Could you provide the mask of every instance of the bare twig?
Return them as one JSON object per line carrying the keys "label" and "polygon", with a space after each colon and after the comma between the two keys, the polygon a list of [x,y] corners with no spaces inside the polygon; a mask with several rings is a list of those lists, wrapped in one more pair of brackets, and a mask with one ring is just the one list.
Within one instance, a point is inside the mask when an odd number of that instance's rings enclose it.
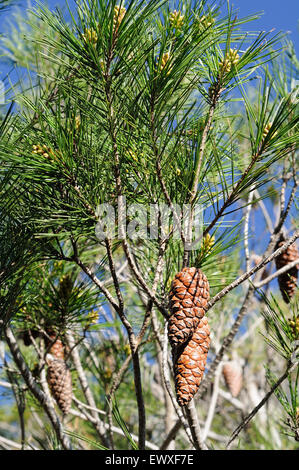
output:
{"label": "bare twig", "polygon": [[[94,418],[90,415],[84,413],[80,413],[77,411],[71,408],[70,413],[71,414],[85,420],[87,420],[91,422],[94,422]],[[151,450],[159,450],[159,447],[147,440],[145,442],[145,447]],[[122,436],[126,436],[123,430],[122,429],[115,426],[111,427],[112,432]],[[132,438],[135,442],[138,442],[138,438],[139,437],[134,434],[130,433],[130,434]],[[108,430],[108,424],[104,423],[103,422],[103,426]],[[81,407],[86,407],[86,405],[82,403],[81,402]],[[80,402],[78,400],[78,406]],[[80,409],[80,406],[77,407]]]}
{"label": "bare twig", "polygon": [[210,430],[214,416],[219,393],[219,384],[222,368],[222,364],[220,363],[217,368],[215,374],[214,378],[213,391],[206,420],[205,425],[203,432],[202,437],[203,442],[205,442]]}
{"label": "bare twig", "polygon": [[207,450],[207,447],[202,439],[200,426],[197,413],[195,406],[195,405],[193,398],[185,408],[184,408],[190,428],[195,448],[198,450]]}
{"label": "bare twig", "polygon": [[299,258],[295,259],[295,260],[276,271],[271,275],[261,281],[257,283],[254,283],[254,287],[257,289],[267,284],[271,281],[279,276],[284,273],[288,271],[293,267],[299,264]]}
{"label": "bare twig", "polygon": [[263,201],[260,197],[260,195],[257,189],[254,190],[254,196],[255,194],[258,199],[258,203],[262,212],[263,215],[266,222],[267,227],[269,231],[269,233],[272,233],[274,228],[273,225],[272,220],[268,211]]}
{"label": "bare twig", "polygon": [[297,367],[297,364],[292,364],[290,363],[284,373],[271,388],[271,389],[264,397],[259,403],[245,418],[242,422],[235,430],[232,434],[230,438],[226,447],[227,447],[228,450],[230,448],[232,443],[237,437],[244,428],[251,420],[262,407],[269,399],[275,391],[288,376],[295,367]]}
{"label": "bare twig", "polygon": [[250,270],[246,272],[217,294],[209,301],[206,307],[206,310],[210,309],[213,305],[217,302],[229,292],[246,280],[250,278],[253,274],[262,269],[265,265],[269,263],[276,258],[288,248],[299,236],[299,230],[297,230],[285,243],[270,255],[263,258],[262,261]]}
{"label": "bare twig", "polygon": [[118,311],[118,304],[116,300],[113,297],[108,290],[104,285],[104,283],[100,281],[96,275],[92,272],[90,268],[83,263],[79,258],[75,256],[74,260],[82,270],[89,277],[105,296],[113,308],[117,311]]}
{"label": "bare twig", "polygon": [[[96,408],[96,404],[93,395],[89,386],[87,378],[84,370],[82,366],[78,350],[75,346],[74,348],[75,342],[74,337],[70,331],[66,331],[66,337],[68,345],[71,350],[70,354],[72,358],[75,367],[77,371],[80,384],[85,397],[88,404],[91,408]],[[105,430],[101,422],[98,417],[97,413],[92,411],[91,413],[95,420],[95,426],[101,440],[104,446],[109,447],[105,436]]]}

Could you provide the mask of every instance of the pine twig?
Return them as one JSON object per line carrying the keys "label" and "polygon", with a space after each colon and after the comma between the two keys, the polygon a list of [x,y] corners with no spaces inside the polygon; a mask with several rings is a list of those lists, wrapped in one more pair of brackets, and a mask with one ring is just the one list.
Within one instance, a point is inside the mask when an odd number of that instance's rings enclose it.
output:
{"label": "pine twig", "polygon": [[[66,337],[69,347],[71,351],[70,355],[71,355],[73,362],[78,374],[79,381],[81,385],[84,395],[88,404],[92,408],[96,408],[96,404],[93,395],[89,386],[87,378],[81,362],[78,350],[75,346],[75,341],[73,336],[71,332],[67,330]],[[92,411],[91,413],[95,420],[95,426],[101,440],[104,446],[109,447],[105,436],[105,430],[101,422],[98,417],[98,414]]]}
{"label": "pine twig", "polygon": [[184,408],[187,418],[191,432],[195,448],[195,449],[200,450],[206,450],[208,449],[202,438],[200,426],[194,400],[192,399],[186,407]]}
{"label": "pine twig", "polygon": [[257,283],[254,283],[254,287],[257,289],[267,284],[277,277],[284,273],[288,271],[295,266],[299,264],[299,258],[295,259],[295,260],[276,271],[271,275],[261,281]]}
{"label": "pine twig", "polygon": [[208,436],[212,423],[215,413],[218,398],[219,392],[219,384],[222,368],[222,364],[220,363],[217,368],[214,378],[213,391],[206,420],[205,422],[205,426],[203,431],[202,438],[203,442],[205,442]]}
{"label": "pine twig", "polygon": [[299,238],[299,230],[297,230],[285,243],[270,255],[263,258],[263,260],[250,270],[246,272],[217,294],[209,301],[206,307],[206,310],[209,310],[212,306],[229,292],[248,279],[255,273],[263,268],[267,264],[276,258],[288,248],[295,240]]}
{"label": "pine twig", "polygon": [[235,430],[232,434],[226,446],[227,450],[231,447],[233,441],[237,438],[240,433],[244,428],[253,418],[262,407],[269,399],[275,391],[282,383],[288,376],[295,367],[298,365],[296,364],[289,363],[285,371],[282,375],[271,388],[271,389],[258,404],[245,418],[239,426]]}

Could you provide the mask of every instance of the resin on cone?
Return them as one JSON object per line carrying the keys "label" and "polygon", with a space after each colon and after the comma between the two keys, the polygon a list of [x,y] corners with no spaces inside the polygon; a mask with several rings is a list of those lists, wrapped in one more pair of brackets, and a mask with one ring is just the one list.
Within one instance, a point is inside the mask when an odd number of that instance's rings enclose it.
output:
{"label": "resin on cone", "polygon": [[[297,286],[297,281],[299,265],[296,265],[290,269],[286,272],[278,276],[278,281],[280,289],[283,299],[286,303],[289,303],[291,298],[294,296]],[[282,253],[275,259],[277,271],[283,267],[299,258],[299,253],[297,247],[295,243],[294,243],[288,247],[287,250]],[[285,242],[285,238],[282,234],[275,248],[275,250],[282,246]]]}
{"label": "resin on cone", "polygon": [[186,342],[192,336],[205,312],[205,308],[209,299],[209,284],[205,275],[198,269],[193,267],[189,268],[185,268],[176,275],[172,283],[169,298],[170,311],[171,315],[169,319],[168,332],[168,337],[172,347],[174,347]]}
{"label": "resin on cone", "polygon": [[196,393],[198,389],[204,373],[207,357],[210,345],[210,330],[207,318],[203,317],[199,321],[198,325],[190,340],[178,347],[173,349],[174,372],[175,380],[175,385],[178,403],[180,406],[184,406],[188,404]]}
{"label": "resin on cone", "polygon": [[230,392],[233,397],[237,397],[239,394],[242,388],[243,381],[242,368],[240,364],[236,361],[227,361],[223,366],[222,372],[226,385]]}
{"label": "resin on cone", "polygon": [[47,357],[48,368],[47,373],[47,381],[52,395],[61,411],[66,415],[69,411],[71,407],[72,399],[72,384],[71,373],[64,360],[58,359],[49,354]]}

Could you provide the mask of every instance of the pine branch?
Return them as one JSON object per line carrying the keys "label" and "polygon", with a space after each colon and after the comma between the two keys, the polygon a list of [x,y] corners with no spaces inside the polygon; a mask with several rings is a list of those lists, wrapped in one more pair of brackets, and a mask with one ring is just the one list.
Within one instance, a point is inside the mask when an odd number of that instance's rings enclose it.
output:
{"label": "pine branch", "polygon": [[262,269],[265,265],[269,263],[276,258],[288,248],[292,244],[299,238],[299,231],[296,231],[293,236],[288,239],[285,243],[272,254],[268,256],[263,258],[261,262],[238,278],[233,282],[213,297],[208,303],[205,310],[208,310],[217,302],[222,298],[229,292],[238,286],[258,271]]}
{"label": "pine branch", "polygon": [[289,271],[292,268],[297,265],[299,265],[299,258],[295,259],[295,260],[276,271],[271,275],[267,277],[261,281],[257,283],[254,283],[254,286],[257,290],[265,285],[266,285],[274,279],[281,275],[282,274]]}
{"label": "pine branch", "polygon": [[19,349],[13,333],[10,327],[6,326],[4,330],[5,338],[15,362],[26,384],[33,395],[38,401],[42,406],[47,414],[59,441],[64,449],[65,450],[71,450],[71,445],[68,438],[66,437],[61,423],[54,409],[49,401],[43,391],[39,389]]}

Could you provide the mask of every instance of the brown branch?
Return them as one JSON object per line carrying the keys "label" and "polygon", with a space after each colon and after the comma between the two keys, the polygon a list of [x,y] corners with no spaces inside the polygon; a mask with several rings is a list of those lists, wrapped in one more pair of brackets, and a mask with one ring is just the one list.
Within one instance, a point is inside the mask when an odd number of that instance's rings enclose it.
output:
{"label": "brown branch", "polygon": [[245,418],[242,422],[235,430],[232,434],[230,438],[226,447],[228,449],[230,448],[232,443],[244,428],[252,419],[262,407],[269,399],[275,391],[288,376],[295,367],[297,367],[297,364],[294,364],[290,363],[284,373],[271,388],[271,389],[258,404]]}
{"label": "brown branch", "polygon": [[242,275],[221,291],[212,298],[208,303],[205,310],[208,310],[217,302],[222,298],[229,292],[251,277],[255,273],[263,268],[267,264],[273,260],[286,250],[299,236],[299,230],[298,230],[279,248],[270,255],[261,259],[263,260],[250,270]]}
{"label": "brown branch", "polygon": [[200,426],[199,424],[197,412],[195,407],[194,400],[191,400],[191,401],[188,405],[184,407],[185,413],[188,421],[192,436],[195,448],[195,449],[200,450],[206,450],[208,449],[206,445],[203,441],[202,439]]}
{"label": "brown branch", "polygon": [[93,282],[105,296],[113,308],[117,311],[118,311],[119,307],[117,302],[104,285],[98,278],[91,270],[91,269],[84,264],[77,256],[74,256],[73,261],[77,262],[76,263],[82,270]]}
{"label": "brown branch", "polygon": [[177,435],[177,434],[181,427],[181,421],[179,420],[177,420],[173,427],[171,429],[166,437],[160,447],[160,450],[166,450],[171,442]]}
{"label": "brown branch", "polygon": [[[138,349],[136,347],[136,339],[131,325],[123,311],[123,306],[116,309],[116,310],[127,331],[132,355],[134,376],[134,382],[138,411],[139,430],[138,428],[139,438],[138,445],[140,450],[145,449],[146,416],[142,388],[140,368],[139,355]],[[114,156],[114,170],[117,194],[120,199],[120,203],[122,204],[122,187],[120,167],[120,158],[118,149],[114,123],[111,90],[111,78],[109,75],[109,69],[113,57],[116,38],[117,36],[113,40],[107,59],[107,72],[105,75],[105,91],[108,108],[108,118],[109,130]],[[138,278],[143,280],[138,270],[132,257],[123,232],[123,228],[121,223],[121,237],[123,240],[123,247],[128,260],[129,265]],[[120,210],[121,214],[123,214],[122,207],[121,205]]]}
{"label": "brown branch", "polygon": [[167,310],[159,301],[156,297],[155,293],[149,288],[145,280],[140,272],[137,267],[129,247],[126,241],[127,240],[123,240],[123,245],[124,251],[128,260],[128,263],[135,277],[150,299],[155,304],[158,309],[166,319],[168,319],[169,315]]}
{"label": "brown branch", "polygon": [[123,297],[121,291],[118,279],[118,276],[117,276],[112,252],[111,241],[110,239],[105,239],[105,243],[109,262],[109,266],[113,281],[117,297],[118,297],[119,305],[119,310],[123,312],[124,304]]}
{"label": "brown branch", "polygon": [[257,283],[254,283],[254,287],[257,289],[267,284],[282,274],[288,271],[292,268],[297,265],[299,265],[299,257],[292,262],[286,265],[275,272],[274,273],[263,280]]}
{"label": "brown branch", "polygon": [[52,425],[58,439],[65,451],[66,450],[71,450],[71,445],[69,439],[65,435],[61,422],[53,407],[49,402],[45,394],[37,385],[34,378],[25,361],[19,349],[18,345],[16,341],[13,333],[9,326],[4,327],[4,334],[9,348],[13,357],[14,361],[18,368],[28,388],[44,409]]}

